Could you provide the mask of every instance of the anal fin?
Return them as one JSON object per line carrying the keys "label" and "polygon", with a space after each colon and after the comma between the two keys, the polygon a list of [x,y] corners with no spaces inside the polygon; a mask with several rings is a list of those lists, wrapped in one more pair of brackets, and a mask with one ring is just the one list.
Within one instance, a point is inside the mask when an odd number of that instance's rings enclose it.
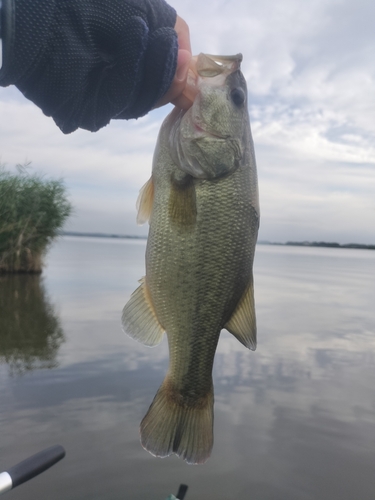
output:
{"label": "anal fin", "polygon": [[154,346],[160,343],[163,337],[164,330],[158,320],[152,304],[148,289],[144,277],[140,281],[140,285],[132,294],[129,300],[123,309],[122,318],[123,329],[132,338],[150,347]]}
{"label": "anal fin", "polygon": [[256,332],[256,322],[254,298],[253,287],[253,283],[252,280],[241,298],[230,320],[226,323],[225,328],[237,338],[240,342],[251,350],[255,350],[257,345]]}

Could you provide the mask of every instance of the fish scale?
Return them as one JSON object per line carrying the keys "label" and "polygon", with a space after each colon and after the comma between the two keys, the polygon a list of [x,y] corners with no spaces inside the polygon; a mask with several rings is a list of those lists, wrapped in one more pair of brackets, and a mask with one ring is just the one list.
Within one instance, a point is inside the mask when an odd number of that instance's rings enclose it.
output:
{"label": "fish scale", "polygon": [[198,92],[192,108],[186,112],[175,108],[162,124],[154,157],[152,176],[141,191],[139,201],[139,219],[149,218],[150,227],[146,253],[146,276],[123,309],[124,330],[135,339],[151,346],[158,344],[166,331],[169,348],[169,370],[141,424],[141,443],[151,454],[162,457],[175,453],[190,463],[202,463],[209,457],[213,444],[213,393],[212,370],[215,353],[221,330],[226,328],[247,347],[255,350],[256,336],[252,268],[259,221],[256,165],[246,101],[246,84],[239,68],[241,56],[208,56],[200,54],[191,75]]}

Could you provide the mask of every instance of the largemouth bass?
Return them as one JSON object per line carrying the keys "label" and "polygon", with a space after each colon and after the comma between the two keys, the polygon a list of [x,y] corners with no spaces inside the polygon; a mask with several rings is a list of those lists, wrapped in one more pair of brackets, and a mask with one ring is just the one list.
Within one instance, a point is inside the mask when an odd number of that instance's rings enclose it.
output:
{"label": "largemouth bass", "polygon": [[142,189],[138,201],[138,222],[148,220],[150,224],[146,255],[146,276],[123,309],[123,328],[131,337],[149,346],[158,344],[166,331],[168,339],[170,360],[168,372],[140,426],[141,442],[144,448],[155,456],[164,457],[174,453],[191,463],[203,463],[210,455],[213,444],[213,395],[212,368],[220,331],[225,328],[247,347],[256,350],[256,323],[254,306],[252,265],[259,224],[259,209],[256,165],[247,106],[246,82],[240,70],[241,56],[211,56],[200,54],[195,60],[194,70],[191,74],[197,93],[192,106],[188,111],[175,108],[165,120],[161,128],[155,152],[151,178]]}

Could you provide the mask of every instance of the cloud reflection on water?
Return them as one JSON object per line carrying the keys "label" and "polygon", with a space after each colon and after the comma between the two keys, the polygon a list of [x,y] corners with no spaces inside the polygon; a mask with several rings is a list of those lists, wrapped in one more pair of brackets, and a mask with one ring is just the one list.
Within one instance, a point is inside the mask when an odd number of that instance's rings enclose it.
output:
{"label": "cloud reflection on water", "polygon": [[[255,265],[256,299],[259,339],[257,352],[249,352],[228,331],[221,334],[214,366],[215,406],[215,442],[212,457],[203,467],[189,467],[174,456],[164,460],[154,459],[140,447],[138,436],[138,425],[166,372],[168,360],[167,342],[151,350],[123,335],[120,324],[121,309],[143,271],[144,245],[63,239],[52,254],[45,280],[47,288],[58,304],[66,339],[58,352],[59,369],[36,371],[21,378],[8,378],[4,384],[2,412],[2,448],[11,456],[17,439],[28,447],[51,444],[46,439],[61,439],[69,453],[59,472],[20,490],[18,500],[50,494],[57,500],[95,498],[140,500],[163,498],[181,482],[188,484],[191,499],[226,500],[242,496],[259,500],[346,500],[374,498],[373,465],[375,461],[375,394],[373,384],[375,361],[375,343],[373,309],[375,298],[373,268],[375,253],[348,250],[297,249],[258,246]],[[105,254],[104,269],[96,271]]]}

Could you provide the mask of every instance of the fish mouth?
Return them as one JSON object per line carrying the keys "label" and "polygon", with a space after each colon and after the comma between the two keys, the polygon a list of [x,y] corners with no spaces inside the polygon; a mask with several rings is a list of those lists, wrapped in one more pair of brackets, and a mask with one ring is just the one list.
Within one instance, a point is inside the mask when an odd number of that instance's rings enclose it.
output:
{"label": "fish mouth", "polygon": [[198,56],[194,56],[192,59],[191,69],[196,74],[203,77],[214,77],[223,74],[229,74],[239,69],[243,58],[241,53],[231,56],[223,56],[200,53]]}
{"label": "fish mouth", "polygon": [[229,136],[231,135],[224,135],[211,131],[209,131],[200,125],[196,123],[193,123],[194,129],[194,131],[198,133],[198,136],[208,136],[213,137],[217,139],[226,140],[231,137]]}

